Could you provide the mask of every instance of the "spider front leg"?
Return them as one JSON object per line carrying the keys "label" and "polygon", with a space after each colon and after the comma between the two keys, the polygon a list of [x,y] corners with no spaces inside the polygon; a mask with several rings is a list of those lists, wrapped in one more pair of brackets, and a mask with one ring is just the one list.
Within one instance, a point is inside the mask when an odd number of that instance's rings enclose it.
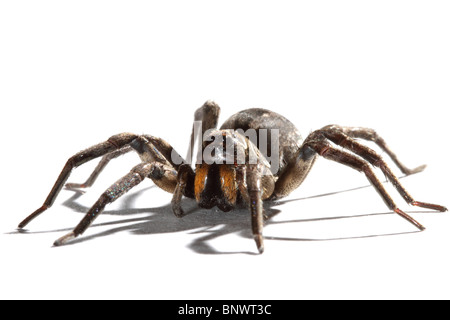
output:
{"label": "spider front leg", "polygon": [[176,171],[171,167],[155,161],[151,163],[142,163],[136,166],[126,175],[115,183],[105,191],[87,213],[77,226],[69,233],[56,240],[54,243],[55,246],[64,245],[69,241],[82,234],[103,211],[106,205],[114,201],[144,180],[147,177],[151,178],[154,182],[159,181],[166,185],[167,189],[173,191],[176,181]]}
{"label": "spider front leg", "polygon": [[264,249],[263,236],[263,229],[264,217],[263,202],[262,198],[263,194],[262,182],[262,178],[260,165],[256,164],[252,165],[246,165],[246,180],[248,199],[250,208],[251,216],[252,233],[258,249],[259,253],[263,253]]}
{"label": "spider front leg", "polygon": [[[201,156],[201,147],[203,140],[204,135],[207,130],[213,129],[217,128],[218,120],[220,113],[220,108],[215,102],[211,101],[206,101],[202,106],[195,111],[194,116],[194,121],[190,139],[190,142],[188,152],[186,159],[187,159],[188,163],[192,163],[193,154],[195,145],[197,140],[199,145],[197,150],[198,156]],[[202,135],[199,137],[200,133]]]}
{"label": "spider front leg", "polygon": [[94,170],[88,178],[84,183],[66,183],[65,188],[72,190],[83,188],[87,188],[92,186],[98,177],[99,175],[111,160],[116,158],[120,156],[133,150],[130,145],[126,145],[126,146],[118,150],[112,152],[102,157],[102,158]]}
{"label": "spider front leg", "polygon": [[122,148],[130,143],[139,136],[128,133],[124,133],[110,137],[107,141],[98,144],[82,151],[69,158],[62,170],[55,183],[43,204],[43,205],[27,217],[18,225],[18,228],[23,228],[32,220],[46,210],[51,207],[60,191],[64,185],[73,169],[91,160],[109,153]]}
{"label": "spider front leg", "polygon": [[183,195],[190,198],[194,198],[194,184],[195,174],[192,168],[188,164],[184,164],[179,167],[176,186],[173,193],[173,197],[171,202],[172,206],[172,210],[176,217],[180,218],[184,216],[184,212],[181,206],[181,202]]}
{"label": "spider front leg", "polygon": [[251,215],[251,223],[252,233],[259,253],[263,253],[264,249],[263,236],[263,231],[264,221],[268,219],[264,212],[263,203],[272,194],[275,187],[275,180],[268,167],[264,167],[264,164],[258,162],[255,164],[251,164],[241,165],[236,168],[236,177],[237,187],[243,200],[249,207]]}

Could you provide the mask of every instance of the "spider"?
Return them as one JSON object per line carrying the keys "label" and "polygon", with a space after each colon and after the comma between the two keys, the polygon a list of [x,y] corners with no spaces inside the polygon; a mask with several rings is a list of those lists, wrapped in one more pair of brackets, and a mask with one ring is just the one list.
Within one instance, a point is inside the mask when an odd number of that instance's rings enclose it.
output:
{"label": "spider", "polygon": [[[155,136],[126,133],[115,135],[105,141],[77,153],[68,159],[43,205],[22,221],[17,228],[22,229],[32,220],[50,207],[64,185],[70,189],[90,187],[110,160],[133,150],[140,156],[141,162],[104,192],[72,231],[56,240],[54,246],[63,245],[83,233],[104,209],[106,205],[114,201],[148,177],[159,187],[173,194],[171,203],[174,214],[178,217],[185,215],[180,204],[183,196],[195,199],[200,207],[209,208],[216,206],[223,211],[233,210],[237,202],[242,201],[248,205],[251,216],[251,228],[259,253],[264,252],[263,237],[263,224],[266,217],[263,208],[263,202],[282,198],[288,195],[303,182],[318,156],[343,164],[363,173],[390,209],[421,230],[426,229],[405,212],[399,209],[374,173],[372,167],[379,168],[407,203],[411,205],[446,212],[446,207],[414,200],[402,185],[386,163],[375,151],[354,139],[361,139],[375,142],[391,159],[404,174],[408,175],[423,171],[425,165],[412,169],[405,167],[382,139],[373,129],[330,125],[312,132],[303,140],[295,126],[286,118],[272,111],[257,108],[244,110],[233,115],[217,130],[220,108],[215,102],[208,101],[196,110],[188,155],[185,160],[164,140]],[[103,157],[85,183],[65,183],[73,169],[97,157]],[[199,137],[195,132],[201,133],[202,140],[198,149],[195,170],[191,166],[195,141]],[[271,151],[271,155],[260,146],[264,141]],[[265,139],[262,133],[267,133]]]}

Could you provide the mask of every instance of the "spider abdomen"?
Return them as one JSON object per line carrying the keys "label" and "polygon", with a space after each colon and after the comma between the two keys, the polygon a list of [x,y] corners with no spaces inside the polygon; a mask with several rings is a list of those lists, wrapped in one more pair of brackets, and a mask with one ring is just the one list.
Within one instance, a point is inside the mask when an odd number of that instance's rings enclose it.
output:
{"label": "spider abdomen", "polygon": [[[224,122],[220,128],[224,129],[243,130],[250,137],[254,131],[256,141],[252,141],[260,151],[269,161],[271,165],[272,174],[276,177],[281,175],[285,171],[286,165],[294,159],[296,152],[301,145],[303,140],[299,132],[293,123],[283,116],[275,112],[269,110],[258,108],[251,108],[239,112],[233,115]],[[276,142],[277,146],[274,145]]]}

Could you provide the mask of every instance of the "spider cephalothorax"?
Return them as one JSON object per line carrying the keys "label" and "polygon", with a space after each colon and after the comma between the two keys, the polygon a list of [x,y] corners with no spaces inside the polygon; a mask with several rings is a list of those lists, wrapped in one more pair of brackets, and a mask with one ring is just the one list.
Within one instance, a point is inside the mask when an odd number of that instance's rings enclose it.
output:
{"label": "spider cephalothorax", "polygon": [[[217,207],[223,211],[231,211],[239,200],[245,202],[250,209],[252,230],[259,253],[264,252],[262,231],[264,218],[263,201],[277,199],[287,196],[303,182],[318,156],[346,165],[364,174],[389,208],[422,230],[422,225],[398,208],[374,173],[372,167],[379,168],[408,204],[440,211],[447,211],[444,206],[416,201],[409,194],[381,157],[376,152],[354,139],[358,138],[375,142],[406,175],[422,171],[426,166],[409,169],[402,164],[380,136],[373,129],[332,125],[314,131],[303,141],[294,125],[286,118],[274,112],[262,109],[246,109],[232,116],[217,130],[217,126],[220,109],[214,102],[208,101],[194,114],[194,125],[187,159],[183,159],[167,142],[154,136],[125,133],[113,136],[106,141],[82,151],[69,158],[43,205],[19,224],[19,228],[23,228],[33,219],[51,206],[64,184],[68,188],[85,188],[91,185],[109,161],[132,150],[139,154],[141,162],[104,192],[73,231],[55,241],[54,245],[62,245],[83,233],[106,206],[145,179],[150,178],[159,187],[173,194],[172,208],[175,215],[182,218],[181,200],[183,196],[195,199],[200,207],[207,208]],[[72,169],[97,157],[103,157],[86,182],[82,184],[66,183]],[[199,142],[195,166],[191,164],[196,138]],[[334,147],[332,143],[347,150]]]}

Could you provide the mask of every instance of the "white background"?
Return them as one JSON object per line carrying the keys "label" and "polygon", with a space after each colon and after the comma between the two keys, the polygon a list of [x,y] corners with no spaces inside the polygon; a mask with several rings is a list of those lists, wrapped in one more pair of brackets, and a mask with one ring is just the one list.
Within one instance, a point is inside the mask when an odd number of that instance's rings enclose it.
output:
{"label": "white background", "polygon": [[[0,5],[0,83],[1,131],[0,298],[23,298],[260,299],[373,298],[377,299],[450,298],[449,259],[450,215],[408,206],[389,184],[385,184],[398,205],[428,228],[423,232],[389,211],[361,173],[320,158],[304,184],[290,195],[288,201],[271,209],[281,211],[265,227],[265,253],[259,256],[251,236],[249,214],[243,209],[228,213],[197,209],[191,200],[182,203],[191,214],[181,220],[174,217],[170,208],[171,195],[158,189],[148,180],[110,206],[75,244],[54,248],[52,242],[72,229],[100,194],[140,160],[131,153],[111,163],[92,189],[82,195],[63,189],[54,206],[27,226],[28,233],[16,233],[16,224],[42,204],[68,157],[119,132],[149,133],[167,139],[182,155],[186,153],[194,110],[210,98],[222,107],[222,121],[242,108],[261,107],[277,111],[293,121],[305,137],[310,131],[332,123],[376,128],[405,163],[412,167],[425,163],[429,166],[423,173],[400,179],[416,200],[450,205],[447,188],[448,172],[448,115],[444,114],[450,103],[450,6],[447,1],[154,1],[89,1],[3,1]],[[69,181],[82,182],[96,166],[94,161],[75,170]]]}

